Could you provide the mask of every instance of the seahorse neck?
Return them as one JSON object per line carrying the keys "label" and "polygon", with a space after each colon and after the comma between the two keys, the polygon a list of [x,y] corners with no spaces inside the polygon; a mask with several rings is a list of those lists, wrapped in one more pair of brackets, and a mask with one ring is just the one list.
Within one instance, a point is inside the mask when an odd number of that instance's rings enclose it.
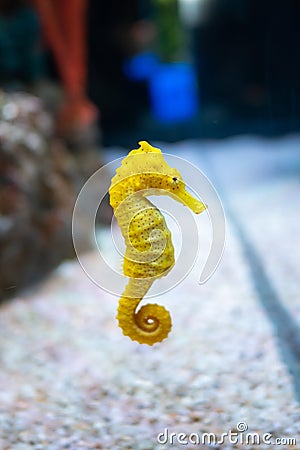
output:
{"label": "seahorse neck", "polygon": [[118,192],[116,204],[115,203],[114,208],[117,207],[124,202],[134,202],[138,203],[143,207],[147,201],[145,196],[151,195],[151,190],[154,194],[154,187],[150,186],[146,179],[143,183],[134,177],[129,178],[125,184],[121,182],[115,185],[113,189]]}

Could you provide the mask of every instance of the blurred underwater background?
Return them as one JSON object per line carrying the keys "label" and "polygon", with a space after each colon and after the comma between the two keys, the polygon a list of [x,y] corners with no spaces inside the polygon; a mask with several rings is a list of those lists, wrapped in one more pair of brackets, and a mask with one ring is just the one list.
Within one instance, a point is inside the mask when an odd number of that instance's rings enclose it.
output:
{"label": "blurred underwater background", "polygon": [[[230,0],[111,0],[0,0],[0,450],[48,449],[131,449],[135,450],[195,448],[235,449],[300,448],[300,96],[300,4],[295,0]],[[165,213],[174,243],[177,265],[164,279],[156,280],[147,302],[163,305],[170,311],[173,324],[169,338],[152,347],[138,344],[122,334],[115,317],[120,293],[105,287],[114,285],[117,274],[122,278],[122,255],[116,245],[123,242],[106,193],[121,159],[141,141],[147,141],[179,161],[186,161],[188,188],[200,185],[206,176],[213,185],[226,217],[226,244],[219,266],[206,283],[198,283],[212,246],[214,229],[222,225],[207,212],[197,216],[183,212],[174,218],[168,211],[171,198],[153,200]],[[80,208],[76,207],[81,192],[86,192]],[[207,200],[200,187],[199,198]],[[97,172],[97,182],[89,183]]]}

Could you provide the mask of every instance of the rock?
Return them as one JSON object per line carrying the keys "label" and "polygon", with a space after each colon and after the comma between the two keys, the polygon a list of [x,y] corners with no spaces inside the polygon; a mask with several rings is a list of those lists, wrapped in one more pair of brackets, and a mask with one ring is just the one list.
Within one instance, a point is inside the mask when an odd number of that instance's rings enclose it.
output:
{"label": "rock", "polygon": [[[53,268],[63,259],[73,257],[74,253],[71,236],[71,220],[73,208],[78,192],[88,177],[101,166],[93,133],[75,134],[72,138],[57,136],[51,114],[47,111],[39,98],[23,93],[2,93],[0,95],[0,274],[0,298],[7,297],[17,290],[36,280]],[[88,241],[82,243],[82,249],[87,250]]]}

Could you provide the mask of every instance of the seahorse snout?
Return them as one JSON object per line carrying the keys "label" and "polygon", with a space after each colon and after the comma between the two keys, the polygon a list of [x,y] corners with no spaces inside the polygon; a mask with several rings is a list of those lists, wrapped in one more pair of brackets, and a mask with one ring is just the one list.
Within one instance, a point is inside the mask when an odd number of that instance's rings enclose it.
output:
{"label": "seahorse snout", "polygon": [[190,208],[195,214],[199,214],[204,211],[207,207],[206,205],[199,200],[194,197],[188,192],[187,193],[186,189],[183,189],[176,192],[177,201],[179,201]]}

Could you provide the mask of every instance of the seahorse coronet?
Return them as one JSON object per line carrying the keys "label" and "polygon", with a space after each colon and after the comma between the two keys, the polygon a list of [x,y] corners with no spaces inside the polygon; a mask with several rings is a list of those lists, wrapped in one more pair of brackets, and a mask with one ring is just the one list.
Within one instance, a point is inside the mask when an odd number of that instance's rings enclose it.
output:
{"label": "seahorse coronet", "polygon": [[164,216],[145,196],[154,194],[167,195],[189,207],[194,213],[198,214],[205,210],[206,206],[199,200],[186,191],[185,184],[179,171],[175,168],[171,168],[166,162],[160,149],[152,146],[147,141],[139,141],[140,147],[131,151],[122,161],[121,166],[116,170],[116,174],[112,179],[109,191],[111,204],[125,242],[126,248],[123,265],[123,274],[129,277],[129,281],[119,301],[118,313],[116,317],[124,335],[141,344],[153,345],[166,339],[172,327],[170,314],[164,307],[155,303],[150,303],[137,308],[155,280],[167,275],[175,264],[174,251],[170,231],[167,226]]}

